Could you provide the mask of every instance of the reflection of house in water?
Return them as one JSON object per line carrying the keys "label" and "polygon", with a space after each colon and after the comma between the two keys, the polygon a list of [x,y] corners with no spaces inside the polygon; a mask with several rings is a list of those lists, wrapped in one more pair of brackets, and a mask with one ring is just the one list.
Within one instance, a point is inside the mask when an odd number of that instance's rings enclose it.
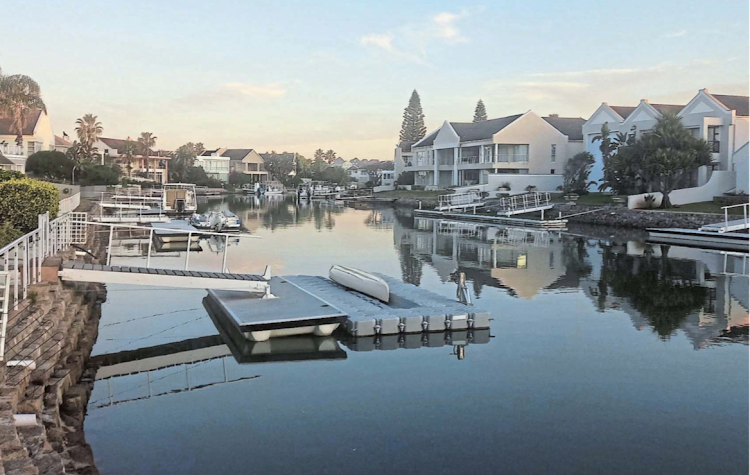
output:
{"label": "reflection of house in water", "polygon": [[542,229],[495,226],[425,218],[414,218],[412,228],[398,224],[394,228],[394,244],[401,250],[408,249],[413,257],[432,266],[444,282],[452,280],[456,272],[464,272],[469,280],[473,282],[476,295],[480,293],[483,286],[507,289],[511,294],[530,299],[564,273],[560,237]]}
{"label": "reflection of house in water", "polygon": [[369,215],[365,219],[365,225],[372,228],[379,229],[392,229],[394,221],[394,211],[390,208],[377,208],[371,210]]}
{"label": "reflection of house in water", "polygon": [[583,292],[599,311],[618,310],[628,314],[637,330],[649,329],[666,339],[678,329],[682,330],[696,349],[731,341],[748,343],[748,256],[682,247],[653,245],[632,241],[619,245],[605,240],[543,230],[506,227],[406,217],[395,214],[394,244],[400,253],[404,281],[419,284],[423,263],[433,267],[443,281],[453,280],[457,272],[464,272],[479,296],[483,285],[504,289],[511,295],[529,299],[542,292]]}
{"label": "reflection of house in water", "polygon": [[591,274],[579,283],[583,291],[601,311],[615,308],[628,314],[637,330],[652,329],[665,339],[677,329],[682,330],[696,349],[728,341],[747,342],[748,316],[748,291],[747,256],[676,246],[662,246],[630,242],[621,248],[602,246],[602,252],[590,253]]}

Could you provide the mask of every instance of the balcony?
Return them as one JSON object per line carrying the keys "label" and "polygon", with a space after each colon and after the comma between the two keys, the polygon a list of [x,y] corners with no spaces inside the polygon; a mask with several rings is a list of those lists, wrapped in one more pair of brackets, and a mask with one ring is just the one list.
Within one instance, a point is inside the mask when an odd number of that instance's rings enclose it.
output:
{"label": "balcony", "polygon": [[720,153],[720,141],[710,141],[708,142],[711,152],[712,153]]}
{"label": "balcony", "polygon": [[15,144],[4,143],[6,144],[0,144],[0,152],[5,156],[11,156],[26,157],[26,150],[23,146],[19,146]]}
{"label": "balcony", "polygon": [[480,158],[477,154],[476,156],[462,156],[460,159],[460,164],[479,164],[480,162]]}
{"label": "balcony", "polygon": [[509,163],[528,162],[528,154],[524,153],[513,153],[507,154],[503,153],[499,153],[496,162],[499,163]]}

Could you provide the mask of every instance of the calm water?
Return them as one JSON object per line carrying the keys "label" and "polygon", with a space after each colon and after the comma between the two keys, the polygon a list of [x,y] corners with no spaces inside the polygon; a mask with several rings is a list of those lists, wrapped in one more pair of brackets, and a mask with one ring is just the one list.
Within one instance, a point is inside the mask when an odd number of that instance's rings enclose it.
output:
{"label": "calm water", "polygon": [[[398,342],[333,342],[336,359],[266,363],[236,362],[201,304],[206,291],[109,286],[94,355],[150,348],[120,357],[134,374],[97,380],[85,420],[86,435],[102,474],[373,473],[676,473],[748,473],[748,262],[713,252],[614,240],[607,230],[547,233],[451,224],[415,218],[389,209],[370,211],[317,206],[299,208],[286,200],[263,201],[241,197],[203,204],[204,209],[231,208],[260,240],[229,240],[228,267],[234,272],[259,272],[269,263],[276,275],[308,274],[325,275],[334,262],[394,276],[454,299],[456,272],[464,272],[473,288],[476,306],[492,311],[491,339],[478,338],[464,348],[465,334],[444,345],[444,335],[433,336],[418,349],[398,348]],[[201,252],[190,252],[191,269],[219,269],[224,242],[201,241]],[[115,244],[115,264],[142,262],[146,239],[122,235]],[[151,261],[176,268],[184,262],[186,253],[165,250]],[[199,347],[205,360],[180,365],[186,351]]]}

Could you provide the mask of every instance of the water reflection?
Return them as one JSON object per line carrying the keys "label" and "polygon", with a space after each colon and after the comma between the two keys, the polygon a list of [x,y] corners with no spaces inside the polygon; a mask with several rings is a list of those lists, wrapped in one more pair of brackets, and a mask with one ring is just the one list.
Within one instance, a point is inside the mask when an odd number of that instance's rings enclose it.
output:
{"label": "water reflection", "polygon": [[488,286],[504,290],[509,296],[530,300],[542,293],[580,291],[588,297],[599,312],[621,310],[630,316],[636,329],[651,328],[661,339],[667,339],[678,330],[684,331],[696,349],[731,341],[748,344],[748,291],[747,256],[689,248],[645,244],[637,241],[620,243],[558,231],[507,226],[492,226],[396,215],[394,230],[394,244],[398,250],[403,281],[419,285],[425,264],[431,266],[444,282],[454,281],[459,272],[464,272],[471,281],[476,298],[480,298],[483,288]]}

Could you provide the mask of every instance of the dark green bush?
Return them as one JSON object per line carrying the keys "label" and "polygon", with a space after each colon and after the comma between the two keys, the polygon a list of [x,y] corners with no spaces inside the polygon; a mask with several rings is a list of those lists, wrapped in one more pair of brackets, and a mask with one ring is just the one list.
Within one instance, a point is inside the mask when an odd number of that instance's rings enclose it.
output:
{"label": "dark green bush", "polygon": [[49,211],[51,219],[56,217],[59,209],[59,192],[55,186],[49,183],[27,178],[9,180],[0,184],[0,222],[11,226],[26,233],[38,227],[38,215]]}
{"label": "dark green bush", "polygon": [[24,235],[23,232],[13,227],[10,222],[4,222],[0,227],[0,248],[4,247]]}
{"label": "dark green bush", "polygon": [[52,180],[63,181],[71,180],[73,169],[76,163],[63,153],[58,151],[41,151],[31,155],[27,160],[26,165],[26,170],[27,174],[32,174],[36,177]]}
{"label": "dark green bush", "polygon": [[104,165],[95,165],[91,164],[83,167],[81,172],[80,183],[83,185],[114,185],[119,184],[119,172],[117,168]]}
{"label": "dark green bush", "polygon": [[21,179],[26,176],[22,173],[17,171],[13,171],[2,169],[0,169],[0,183],[3,182],[8,181],[12,179]]}

